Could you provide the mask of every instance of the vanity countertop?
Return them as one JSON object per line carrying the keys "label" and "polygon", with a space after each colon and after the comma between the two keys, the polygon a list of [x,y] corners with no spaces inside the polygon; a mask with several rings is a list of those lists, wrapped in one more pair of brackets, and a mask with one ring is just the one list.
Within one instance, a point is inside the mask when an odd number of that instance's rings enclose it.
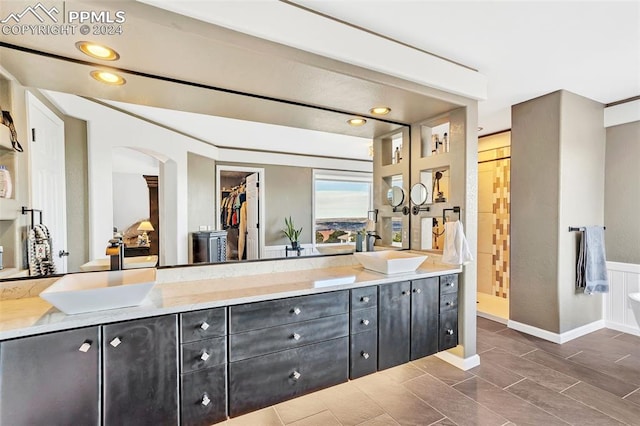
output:
{"label": "vanity countertop", "polygon": [[405,274],[385,275],[363,269],[360,265],[351,265],[259,274],[192,280],[177,280],[173,282],[160,282],[153,289],[141,306],[73,315],[66,315],[39,297],[32,297],[0,301],[0,340],[107,323],[196,310],[333,291],[463,272],[459,266],[436,263],[427,261],[421,265],[416,272]]}

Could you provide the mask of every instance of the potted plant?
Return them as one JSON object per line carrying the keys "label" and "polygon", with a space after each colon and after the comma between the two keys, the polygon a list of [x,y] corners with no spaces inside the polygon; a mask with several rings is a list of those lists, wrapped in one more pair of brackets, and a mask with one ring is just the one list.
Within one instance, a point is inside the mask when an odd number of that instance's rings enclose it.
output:
{"label": "potted plant", "polygon": [[286,228],[282,230],[285,236],[290,240],[292,249],[298,249],[299,245],[299,241],[298,240],[303,228],[295,229],[291,216],[289,218],[285,218],[285,224]]}

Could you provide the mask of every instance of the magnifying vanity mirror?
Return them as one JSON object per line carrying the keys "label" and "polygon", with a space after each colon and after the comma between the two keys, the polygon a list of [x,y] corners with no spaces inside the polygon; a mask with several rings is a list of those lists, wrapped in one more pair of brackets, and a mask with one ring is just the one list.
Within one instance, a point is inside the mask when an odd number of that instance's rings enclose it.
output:
{"label": "magnifying vanity mirror", "polygon": [[428,190],[423,183],[417,183],[412,186],[410,193],[410,197],[411,201],[414,205],[421,206],[426,203],[428,196]]}
{"label": "magnifying vanity mirror", "polygon": [[396,186],[394,186],[388,190],[387,195],[387,200],[390,205],[395,208],[400,206],[404,203],[405,199],[405,193],[403,188]]}

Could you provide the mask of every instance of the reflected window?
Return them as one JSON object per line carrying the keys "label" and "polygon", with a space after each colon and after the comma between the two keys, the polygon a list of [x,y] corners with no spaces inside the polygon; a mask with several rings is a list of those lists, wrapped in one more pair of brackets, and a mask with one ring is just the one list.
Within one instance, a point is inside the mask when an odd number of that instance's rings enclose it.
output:
{"label": "reflected window", "polygon": [[372,209],[372,175],[368,173],[338,172],[319,170],[314,170],[313,188],[314,196],[314,244],[337,244],[354,242],[356,234],[364,229],[367,221],[367,212]]}

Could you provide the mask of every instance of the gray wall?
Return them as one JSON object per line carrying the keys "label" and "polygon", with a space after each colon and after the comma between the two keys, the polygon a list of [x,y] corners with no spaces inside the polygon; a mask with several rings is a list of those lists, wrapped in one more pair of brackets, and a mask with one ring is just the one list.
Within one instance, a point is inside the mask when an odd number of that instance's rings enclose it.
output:
{"label": "gray wall", "polygon": [[68,116],[64,116],[65,136],[65,167],[67,210],[67,250],[70,254],[67,260],[68,271],[78,271],[80,266],[89,260],[89,249],[88,184],[87,137],[87,125],[85,121]]}
{"label": "gray wall", "polygon": [[188,153],[187,159],[188,177],[188,232],[194,232],[198,231],[200,225],[208,225],[212,226],[216,225],[215,214],[215,160],[192,153]]}
{"label": "gray wall", "polygon": [[265,245],[281,245],[288,242],[281,232],[284,227],[284,218],[291,216],[296,228],[304,227],[299,241],[303,244],[311,243],[313,230],[312,221],[312,168],[286,166],[217,162],[221,165],[242,166],[265,169],[265,205]]}
{"label": "gray wall", "polygon": [[640,264],[640,222],[637,218],[640,213],[640,121],[611,127],[606,130],[605,216],[607,260],[611,261],[636,264]]}
{"label": "gray wall", "polygon": [[557,289],[558,206],[559,192],[560,92],[554,93],[512,106],[511,161],[511,266],[510,319],[557,333],[559,326],[559,309]]}
{"label": "gray wall", "polygon": [[568,232],[568,226],[602,225],[604,221],[604,153],[605,133],[603,125],[603,105],[566,91],[559,91],[516,105],[512,107],[512,160],[511,260],[512,284],[510,296],[510,319],[555,333],[563,333],[602,318],[601,296],[587,296],[575,290],[575,269],[578,234]]}

